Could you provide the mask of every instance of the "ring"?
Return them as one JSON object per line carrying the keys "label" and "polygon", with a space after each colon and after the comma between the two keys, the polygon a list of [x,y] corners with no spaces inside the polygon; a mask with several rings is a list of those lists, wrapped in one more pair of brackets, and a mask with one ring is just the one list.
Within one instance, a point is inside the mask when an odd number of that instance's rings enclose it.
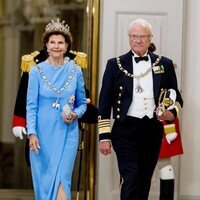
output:
{"label": "ring", "polygon": [[69,116],[65,119],[67,120],[71,120],[72,118],[73,117]]}

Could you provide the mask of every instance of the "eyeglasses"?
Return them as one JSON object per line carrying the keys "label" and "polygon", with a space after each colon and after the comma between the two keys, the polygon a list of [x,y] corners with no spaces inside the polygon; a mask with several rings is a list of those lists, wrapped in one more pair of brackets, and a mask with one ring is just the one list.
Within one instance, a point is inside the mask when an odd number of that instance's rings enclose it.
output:
{"label": "eyeglasses", "polygon": [[148,38],[152,36],[150,35],[130,35],[129,33],[129,38],[133,40],[140,40],[144,41]]}

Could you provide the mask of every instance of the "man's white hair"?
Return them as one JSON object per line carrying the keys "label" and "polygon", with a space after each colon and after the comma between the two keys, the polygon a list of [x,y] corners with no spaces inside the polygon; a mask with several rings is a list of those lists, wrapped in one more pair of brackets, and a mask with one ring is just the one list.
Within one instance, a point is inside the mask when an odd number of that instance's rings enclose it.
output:
{"label": "man's white hair", "polygon": [[148,30],[149,30],[150,35],[154,35],[152,33],[152,25],[147,21],[144,19],[140,18],[135,20],[129,25],[128,30],[128,34],[129,34],[132,28],[137,24],[141,25],[142,26]]}

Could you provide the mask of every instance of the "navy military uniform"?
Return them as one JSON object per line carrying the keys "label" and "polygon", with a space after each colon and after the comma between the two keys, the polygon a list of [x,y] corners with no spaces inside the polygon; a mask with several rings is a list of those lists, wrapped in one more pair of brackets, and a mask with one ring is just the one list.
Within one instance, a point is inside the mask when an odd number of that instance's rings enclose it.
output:
{"label": "navy military uniform", "polygon": [[[151,182],[151,178],[158,159],[163,133],[163,127],[161,122],[157,120],[155,113],[151,119],[147,116],[140,118],[126,115],[133,100],[133,95],[134,79],[131,75],[133,74],[132,50],[118,58],[113,58],[108,60],[105,72],[103,78],[102,86],[99,99],[99,118],[98,122],[99,132],[99,141],[107,140],[111,140],[117,157],[119,170],[121,178],[121,200],[147,200]],[[147,52],[153,66],[151,69],[153,85],[153,98],[155,102],[155,106],[158,106],[159,97],[162,89],[167,89],[171,88],[175,90],[177,94],[176,101],[174,108],[172,111],[176,117],[183,104],[182,98],[177,86],[177,82],[173,64],[171,60],[162,56],[161,57],[151,52]],[[114,123],[111,131],[110,123],[111,111],[113,112]]]}

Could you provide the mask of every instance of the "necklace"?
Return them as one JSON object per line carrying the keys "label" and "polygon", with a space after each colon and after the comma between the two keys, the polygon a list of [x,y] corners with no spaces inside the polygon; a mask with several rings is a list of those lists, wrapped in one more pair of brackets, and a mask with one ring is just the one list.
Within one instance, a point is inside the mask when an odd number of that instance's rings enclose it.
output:
{"label": "necklace", "polygon": [[59,64],[55,65],[51,64],[50,60],[48,58],[46,61],[50,66],[51,67],[56,70],[58,70],[62,68],[62,66],[66,64],[66,60],[63,61],[63,64]]}
{"label": "necklace", "polygon": [[161,58],[161,56],[159,55],[155,62],[151,65],[152,66],[145,71],[145,72],[138,75],[133,74],[129,72],[123,68],[119,57],[116,58],[119,69],[127,76],[131,78],[135,78],[137,80],[137,84],[135,90],[136,93],[141,93],[143,92],[143,88],[142,88],[140,83],[140,79],[148,75],[148,74],[153,68],[154,67],[160,62]]}
{"label": "necklace", "polygon": [[[76,69],[75,65],[72,70],[71,74],[64,85],[64,86],[59,89],[56,88],[47,78],[41,70],[42,69],[38,66],[40,65],[37,65],[38,70],[40,75],[44,81],[47,86],[53,91],[59,95],[64,91],[66,90],[70,83],[72,79],[75,74],[76,70]],[[57,97],[55,102],[52,105],[52,107],[56,109],[60,109],[60,106],[59,97]]]}

